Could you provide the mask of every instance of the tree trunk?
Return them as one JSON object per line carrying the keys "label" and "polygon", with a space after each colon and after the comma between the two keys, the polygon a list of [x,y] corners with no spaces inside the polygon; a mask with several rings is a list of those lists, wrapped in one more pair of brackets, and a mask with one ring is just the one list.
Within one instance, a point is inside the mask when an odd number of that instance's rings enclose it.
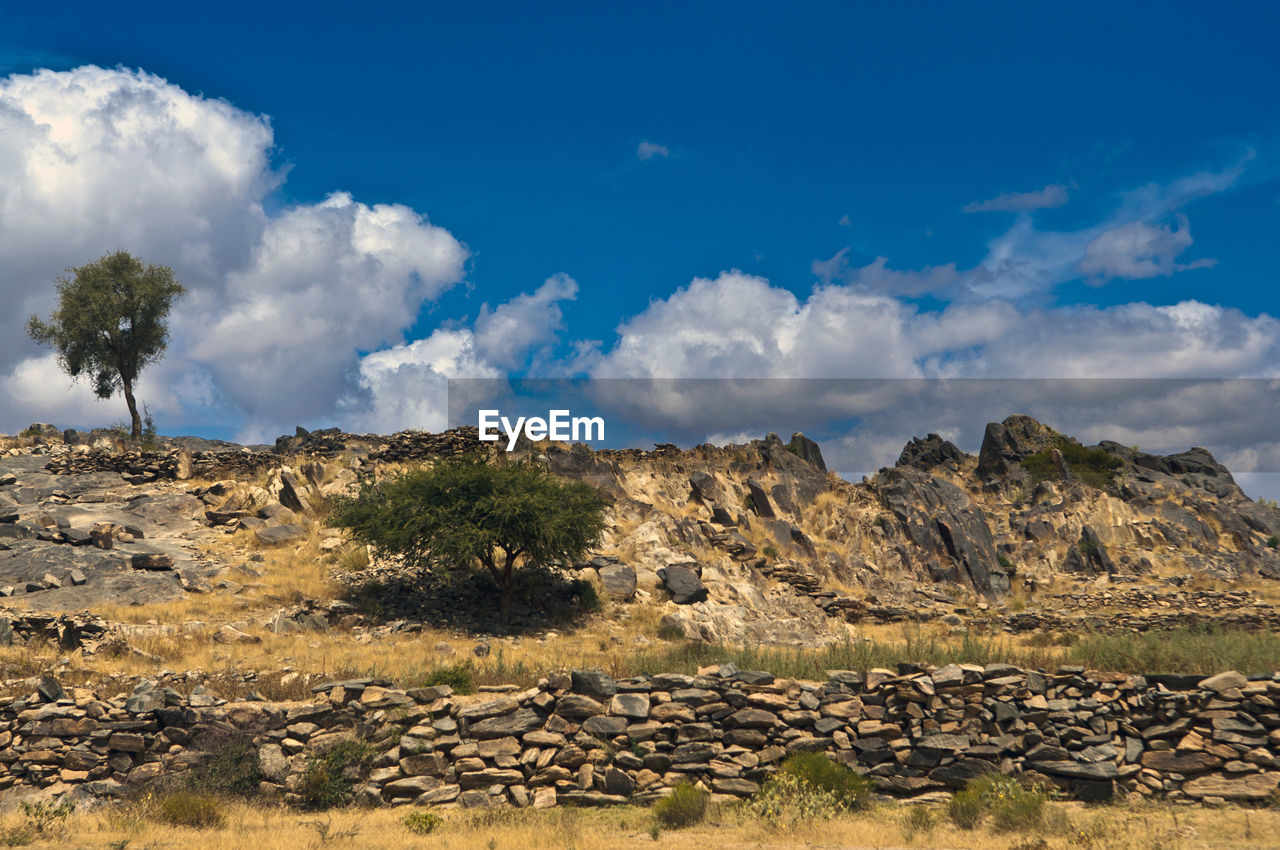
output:
{"label": "tree trunk", "polygon": [[509,616],[511,603],[512,589],[512,584],[509,573],[506,577],[506,581],[502,584],[500,592],[500,618],[501,622],[505,627],[509,622]]}
{"label": "tree trunk", "polygon": [[509,616],[513,586],[513,572],[514,562],[521,552],[517,551],[507,551],[501,575],[500,585],[501,591],[501,621],[504,626],[509,623]]}
{"label": "tree trunk", "polygon": [[129,410],[131,421],[131,438],[135,441],[140,440],[142,435],[142,422],[138,412],[135,399],[132,391],[131,382],[127,381],[123,381],[123,393]]}

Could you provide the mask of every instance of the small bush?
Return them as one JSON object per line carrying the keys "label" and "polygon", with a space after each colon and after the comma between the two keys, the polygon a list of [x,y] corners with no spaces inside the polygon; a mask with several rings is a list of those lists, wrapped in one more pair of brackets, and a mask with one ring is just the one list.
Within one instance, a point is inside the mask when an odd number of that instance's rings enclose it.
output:
{"label": "small bush", "polygon": [[817,819],[826,819],[866,806],[874,783],[845,766],[833,761],[822,753],[801,753],[789,757],[748,807],[754,815],[774,825]]}
{"label": "small bush", "polygon": [[21,802],[21,808],[25,819],[21,825],[0,831],[0,845],[9,846],[25,846],[33,843],[40,838],[50,838],[60,832],[72,810],[72,805],[68,799],[64,798],[56,804],[49,802]]}
{"label": "small bush", "polygon": [[424,811],[416,811],[405,816],[403,823],[409,831],[419,834],[428,834],[439,828],[444,822],[442,818],[432,812]]}
{"label": "small bush", "polygon": [[1049,793],[1039,786],[1025,786],[1014,777],[998,775],[987,775],[972,780],[952,798],[948,808],[949,818],[961,829],[973,829],[987,817],[991,818],[993,829],[998,832],[1017,832],[1037,830],[1044,826],[1044,805],[1049,799]]}
{"label": "small bush", "polygon": [[156,813],[157,819],[170,825],[202,829],[214,828],[222,825],[224,821],[219,800],[212,795],[189,792],[175,792],[165,797],[160,803]]}
{"label": "small bush", "polygon": [[1280,546],[1280,536],[1276,535],[1270,535],[1266,541],[1266,545],[1270,548],[1274,549]]}
{"label": "small bush", "polygon": [[769,558],[774,559],[778,558],[778,551],[773,545],[765,545],[762,550],[762,554]]}
{"label": "small bush", "polygon": [[434,668],[426,673],[417,684],[422,687],[427,687],[439,685],[446,685],[452,688],[457,694],[470,694],[475,692],[474,670],[470,661],[463,660],[450,665],[445,665]]}
{"label": "small bush", "polygon": [[919,835],[928,833],[935,827],[936,823],[933,813],[927,806],[916,804],[909,807],[903,819],[903,830],[906,840],[910,843],[914,843],[915,838]]}
{"label": "small bush", "polygon": [[347,572],[357,572],[367,569],[371,562],[367,546],[363,545],[355,545],[341,551],[337,557],[337,562],[340,569]]}
{"label": "small bush", "polygon": [[297,790],[304,808],[313,810],[333,808],[349,801],[353,782],[352,773],[357,775],[367,771],[368,763],[377,753],[367,742],[353,739],[341,742],[324,752],[309,754],[307,767],[300,779]]}
{"label": "small bush", "polygon": [[865,808],[875,783],[842,764],[834,761],[823,752],[796,753],[783,761],[779,774],[794,776],[800,782],[831,794],[842,807],[851,810]]}
{"label": "small bush", "polygon": [[966,789],[955,794],[949,802],[947,810],[948,818],[959,828],[965,830],[975,829],[981,822],[985,814],[985,807],[979,795]]}
{"label": "small bush", "polygon": [[661,826],[672,829],[688,827],[701,822],[705,816],[710,794],[686,781],[675,786],[671,795],[657,802],[653,808],[654,817]]}
{"label": "small bush", "polygon": [[259,785],[265,778],[259,767],[257,750],[250,736],[239,732],[211,732],[198,737],[197,746],[205,755],[200,767],[187,773],[188,790],[210,794],[243,797],[251,797],[258,793]]}
{"label": "small bush", "polygon": [[833,818],[844,809],[834,794],[810,784],[793,774],[779,773],[765,785],[748,806],[748,810],[756,817],[773,826],[808,820]]}

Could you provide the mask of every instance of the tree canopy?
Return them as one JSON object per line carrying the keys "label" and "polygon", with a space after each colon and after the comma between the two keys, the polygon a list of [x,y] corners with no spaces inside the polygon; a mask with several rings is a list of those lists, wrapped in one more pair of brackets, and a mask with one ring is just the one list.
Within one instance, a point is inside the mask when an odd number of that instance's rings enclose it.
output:
{"label": "tree canopy", "polygon": [[502,615],[505,620],[510,608],[513,570],[518,566],[547,566],[579,560],[598,542],[604,529],[604,515],[609,503],[605,494],[587,484],[560,479],[531,462],[487,462],[482,454],[474,454],[439,461],[430,468],[414,471],[380,482],[365,480],[356,496],[338,501],[332,519],[335,524],[349,528],[355,540],[369,544],[378,555],[402,558],[405,564],[424,570],[436,568],[485,568],[500,590]]}
{"label": "tree canopy", "polygon": [[133,393],[134,384],[143,367],[162,356],[168,342],[166,319],[174,299],[186,291],[169,267],[143,263],[125,251],[117,251],[69,272],[55,281],[60,301],[47,323],[31,315],[27,326],[28,334],[38,342],[56,347],[60,366],[74,379],[88,377],[97,395],[105,399],[122,390],[129,410],[133,440],[141,437],[142,424]]}

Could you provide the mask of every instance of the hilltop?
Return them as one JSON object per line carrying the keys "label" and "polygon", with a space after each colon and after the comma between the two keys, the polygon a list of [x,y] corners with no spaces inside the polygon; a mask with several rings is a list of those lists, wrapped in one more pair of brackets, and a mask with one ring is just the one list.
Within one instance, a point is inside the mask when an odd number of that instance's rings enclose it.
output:
{"label": "hilltop", "polygon": [[[1280,623],[1271,592],[1280,573],[1280,510],[1247,498],[1226,469],[1201,447],[1162,457],[1111,442],[1088,446],[1024,415],[989,424],[976,457],[933,434],[909,441],[895,466],[853,483],[827,471],[819,445],[797,433],[786,443],[776,435],[738,445],[596,451],[581,445],[521,444],[513,455],[599,487],[613,499],[605,542],[587,563],[563,565],[566,576],[589,579],[601,597],[666,635],[713,643],[812,647],[843,640],[861,627],[902,622],[1014,632],[1147,629],[1205,623],[1253,628]],[[153,626],[183,627],[194,634],[288,630],[298,619],[364,630],[414,622],[479,634],[505,630],[486,616],[483,587],[442,603],[384,591],[415,583],[393,564],[376,563],[323,522],[330,499],[350,491],[357,479],[477,448],[475,429],[383,436],[300,430],[267,448],[178,439],[144,450],[130,449],[109,433],[82,434],[37,425],[0,446],[0,592],[10,610],[114,618],[145,607]],[[554,627],[541,611],[518,605],[509,632],[534,634]],[[213,615],[229,606],[223,622],[185,619],[194,607]],[[204,598],[231,598],[232,606],[195,602]],[[370,585],[384,589],[381,596],[360,595]]]}

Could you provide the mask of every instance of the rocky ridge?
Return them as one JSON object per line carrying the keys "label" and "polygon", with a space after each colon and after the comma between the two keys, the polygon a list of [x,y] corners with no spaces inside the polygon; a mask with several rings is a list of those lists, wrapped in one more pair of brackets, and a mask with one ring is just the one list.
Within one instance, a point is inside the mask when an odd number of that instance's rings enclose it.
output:
{"label": "rocky ridge", "polygon": [[[1161,457],[1109,442],[1088,448],[1026,416],[989,424],[977,457],[934,434],[907,443],[897,465],[856,484],[827,473],[819,446],[798,433],[785,443],[775,435],[743,445],[593,451],[584,446],[521,444],[517,453],[565,476],[589,482],[612,494],[612,525],[599,556],[575,567],[617,601],[662,606],[667,627],[695,640],[804,646],[844,638],[850,625],[910,621],[993,626],[1009,630],[1097,628],[1126,630],[1209,623],[1254,628],[1275,627],[1277,609],[1257,595],[1223,600],[1191,587],[1166,595],[1167,583],[1199,575],[1222,582],[1280,577],[1280,511],[1250,500],[1203,448]],[[250,534],[257,546],[290,545],[306,537],[317,503],[348,490],[360,475],[386,465],[455,454],[478,447],[474,427],[437,434],[410,432],[385,437],[299,429],[267,451],[187,442],[159,452],[118,451],[102,442],[68,441],[52,426],[32,427],[34,446],[11,446],[0,462],[0,589],[43,611],[90,610],[96,598],[160,599],[239,586],[226,566],[200,560],[194,543],[217,532]],[[1110,477],[1100,486],[1077,475],[1071,464],[1101,458]],[[1007,604],[1014,585],[1031,602],[1015,612]],[[1044,591],[1064,582],[1077,585],[1071,593]],[[186,485],[187,475],[206,481],[214,484]]]}

